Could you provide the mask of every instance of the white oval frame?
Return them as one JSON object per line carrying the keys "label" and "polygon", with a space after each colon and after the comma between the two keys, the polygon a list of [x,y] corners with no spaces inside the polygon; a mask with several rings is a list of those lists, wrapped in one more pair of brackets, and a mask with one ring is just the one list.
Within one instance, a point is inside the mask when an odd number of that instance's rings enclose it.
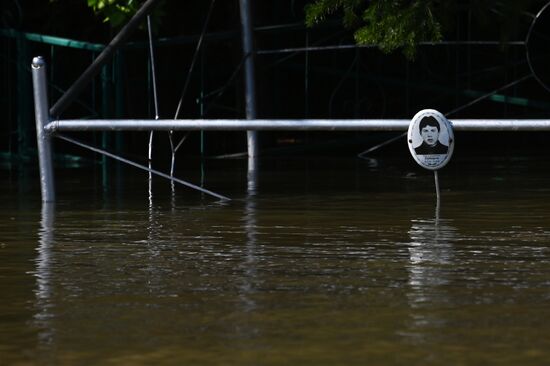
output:
{"label": "white oval frame", "polygon": [[[452,125],[443,114],[436,110],[430,109],[426,109],[418,112],[413,118],[410,123],[407,135],[407,141],[410,152],[416,162],[425,169],[432,170],[438,170],[445,166],[451,159],[454,149],[454,135]],[[440,130],[439,131],[438,142],[449,147],[446,154],[419,154],[414,150],[422,144],[423,140],[418,128],[418,125],[424,117],[434,117],[439,123]]]}

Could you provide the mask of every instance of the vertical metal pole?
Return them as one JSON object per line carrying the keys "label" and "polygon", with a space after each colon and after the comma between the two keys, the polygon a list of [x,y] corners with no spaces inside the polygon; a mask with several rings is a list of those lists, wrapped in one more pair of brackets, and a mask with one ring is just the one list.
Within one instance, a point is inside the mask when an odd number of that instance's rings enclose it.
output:
{"label": "vertical metal pole", "polygon": [[436,218],[438,222],[439,217],[440,205],[440,189],[439,184],[438,171],[434,169],[435,191],[436,189]]}
{"label": "vertical metal pole", "polygon": [[37,146],[38,149],[42,202],[54,202],[55,198],[53,169],[53,163],[51,149],[51,137],[44,131],[44,127],[50,120],[48,106],[46,71],[46,63],[42,57],[34,57],[32,63],[33,93],[34,97]]}
{"label": "vertical metal pole", "polygon": [[[241,19],[242,32],[243,54],[246,58],[244,63],[245,79],[246,119],[256,119],[256,96],[254,50],[253,39],[253,29],[252,25],[250,0],[239,0]],[[247,131],[247,138],[248,154],[250,157],[254,157],[258,155],[258,140],[256,131]]]}

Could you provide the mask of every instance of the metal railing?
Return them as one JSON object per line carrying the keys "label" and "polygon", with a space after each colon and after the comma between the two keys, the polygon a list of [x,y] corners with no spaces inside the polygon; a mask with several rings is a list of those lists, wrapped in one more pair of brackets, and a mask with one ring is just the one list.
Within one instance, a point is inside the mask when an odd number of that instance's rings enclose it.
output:
{"label": "metal railing", "polygon": [[[44,127],[44,131],[51,134],[72,131],[178,131],[244,131],[248,130],[255,131],[407,131],[411,120],[403,119],[365,119],[361,120],[341,119],[256,119],[252,120],[234,119],[197,119],[181,120],[161,119],[157,120],[143,119],[121,119],[117,120],[58,120],[47,123]],[[550,131],[550,120],[542,119],[452,119],[451,122],[454,130],[459,131]]]}
{"label": "metal railing", "polygon": [[[406,131],[411,121],[404,119],[326,120],[322,119],[255,119],[247,120],[243,119],[213,120],[168,120],[164,119],[154,120],[136,119],[114,120],[52,120],[48,107],[46,72],[46,64],[42,57],[34,57],[32,65],[36,128],[40,169],[42,202],[51,202],[55,200],[53,167],[51,149],[51,138],[57,136],[81,146],[130,164],[198,190],[220,199],[228,198],[192,184],[148,168],[106,152],[100,149],[91,147],[60,135],[61,132],[76,131],[154,131],[196,130],[207,131],[314,131]],[[550,131],[550,120],[540,119],[456,119],[451,121],[454,130],[459,131]],[[255,162],[249,161],[251,165],[255,166]]]}

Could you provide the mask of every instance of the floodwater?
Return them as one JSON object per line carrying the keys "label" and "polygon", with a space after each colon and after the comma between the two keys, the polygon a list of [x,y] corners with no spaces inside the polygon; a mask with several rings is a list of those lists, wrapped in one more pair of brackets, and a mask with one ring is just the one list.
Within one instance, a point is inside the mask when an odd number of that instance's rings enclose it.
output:
{"label": "floodwater", "polygon": [[0,365],[96,364],[111,365],[169,364],[186,365],[546,365],[550,363],[550,163],[543,157],[491,159],[457,159],[440,172],[441,206],[436,210],[433,175],[408,161],[341,159],[291,159],[262,161],[255,182],[247,182],[246,160],[207,161],[203,167],[180,170],[178,176],[234,199],[225,203],[179,186],[172,192],[169,182],[155,178],[149,188],[147,173],[124,167],[112,167],[107,176],[94,169],[56,169],[58,203],[41,206],[37,172],[0,170]]}

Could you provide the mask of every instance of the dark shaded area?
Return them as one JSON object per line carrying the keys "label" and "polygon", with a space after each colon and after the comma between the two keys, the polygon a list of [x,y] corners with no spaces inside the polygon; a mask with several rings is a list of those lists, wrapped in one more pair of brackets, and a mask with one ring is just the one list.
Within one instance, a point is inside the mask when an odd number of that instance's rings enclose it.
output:
{"label": "dark shaded area", "polygon": [[[415,61],[408,61],[401,53],[385,54],[374,48],[353,48],[312,51],[260,53],[257,58],[258,117],[263,118],[411,118],[420,109],[433,108],[445,113],[455,110],[475,99],[531,73],[524,44],[491,45],[451,44],[440,46],[420,46]],[[98,51],[54,46],[10,36],[0,35],[1,106],[5,117],[0,127],[0,149],[8,159],[33,159],[35,154],[33,110],[29,70],[32,56],[43,55],[49,64],[50,104],[54,103],[98,55]],[[184,99],[181,118],[244,118],[244,96],[238,1],[220,1],[215,4],[207,35]],[[151,77],[148,67],[147,33],[144,28],[132,36],[131,43],[118,52],[112,61],[69,108],[61,118],[150,118],[154,116]],[[166,1],[166,14],[156,35],[158,41],[155,46],[160,110],[160,118],[173,118],[210,1]],[[107,44],[114,33],[80,1],[37,2],[32,4],[9,0],[2,3],[2,27],[95,43]],[[314,29],[306,29],[303,23],[304,1],[258,1],[254,10],[256,48],[261,51],[323,46],[352,45],[351,31],[342,29],[339,22],[330,20]],[[320,155],[355,154],[396,135],[388,133],[281,133],[261,133],[263,150],[268,154],[309,154]],[[550,107],[549,93],[534,77],[449,116],[453,118],[547,118]],[[456,154],[514,154],[516,150],[544,151],[548,133],[458,134]],[[214,156],[245,151],[245,133],[191,133],[183,146],[180,154]],[[147,149],[147,134],[98,134],[77,137],[143,162]],[[459,10],[445,40],[462,42],[500,39],[497,30],[473,24],[471,14]],[[544,81],[548,79],[545,61],[548,56],[548,15],[538,20],[528,50],[538,78]],[[158,133],[155,155],[162,162],[167,161],[170,150],[165,134]],[[526,13],[512,41],[525,41],[533,18]],[[395,142],[374,154],[408,154],[405,143]],[[55,152],[94,158],[85,152],[58,141]],[[532,13],[536,14],[545,2],[534,2]]]}
{"label": "dark shaded area", "polygon": [[550,41],[550,2],[541,10],[529,30],[527,52],[530,63],[531,69],[539,82],[550,92],[550,71],[548,68],[549,55],[548,54],[548,45]]}

